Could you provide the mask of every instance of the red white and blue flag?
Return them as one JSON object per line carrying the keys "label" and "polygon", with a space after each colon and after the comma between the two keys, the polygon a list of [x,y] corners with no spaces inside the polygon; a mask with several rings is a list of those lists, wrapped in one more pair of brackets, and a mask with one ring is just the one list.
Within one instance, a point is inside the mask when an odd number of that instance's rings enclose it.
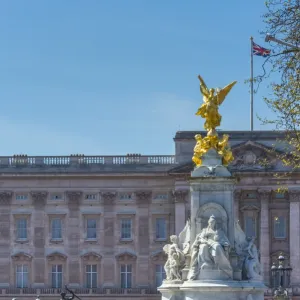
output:
{"label": "red white and blue flag", "polygon": [[252,51],[253,55],[261,56],[265,57],[270,56],[271,52],[271,50],[264,48],[260,46],[253,42],[252,43]]}

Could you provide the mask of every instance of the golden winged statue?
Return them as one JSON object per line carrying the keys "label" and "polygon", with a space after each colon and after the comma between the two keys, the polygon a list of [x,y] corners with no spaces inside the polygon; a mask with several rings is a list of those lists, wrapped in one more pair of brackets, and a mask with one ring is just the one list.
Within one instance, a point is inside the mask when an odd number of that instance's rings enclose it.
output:
{"label": "golden winged statue", "polygon": [[203,118],[205,118],[205,122],[204,127],[208,132],[208,136],[212,135],[216,135],[215,127],[220,126],[222,116],[219,114],[218,109],[223,102],[225,98],[237,81],[235,81],[226,86],[222,89],[216,92],[214,88],[208,89],[202,77],[199,74],[198,78],[200,81],[200,90],[203,96],[203,100],[204,102],[201,106],[196,113],[196,115],[200,115]]}
{"label": "golden winged statue", "polygon": [[207,136],[202,138],[200,134],[195,135],[196,144],[194,150],[194,155],[192,159],[197,167],[202,164],[202,156],[210,149],[215,149],[222,158],[222,164],[226,166],[233,160],[232,152],[228,144],[228,140],[229,136],[224,134],[220,140],[216,131],[216,127],[220,126],[222,117],[219,113],[218,109],[223,102],[230,91],[237,81],[231,83],[220,90],[216,90],[212,88],[208,89],[202,77],[199,75],[198,77],[200,81],[200,90],[203,96],[203,102],[204,102],[198,110],[196,114],[200,116],[205,119],[204,127],[207,131]]}

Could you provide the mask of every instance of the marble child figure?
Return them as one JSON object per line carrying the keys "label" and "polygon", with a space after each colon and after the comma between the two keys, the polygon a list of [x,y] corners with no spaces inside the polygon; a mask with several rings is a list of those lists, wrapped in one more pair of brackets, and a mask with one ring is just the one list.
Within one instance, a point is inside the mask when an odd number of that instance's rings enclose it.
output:
{"label": "marble child figure", "polygon": [[178,245],[178,239],[176,235],[172,235],[169,240],[173,243],[165,245],[163,249],[168,256],[168,258],[166,263],[164,267],[166,274],[166,280],[181,280],[181,273],[180,273],[185,261],[185,257],[184,254]]}

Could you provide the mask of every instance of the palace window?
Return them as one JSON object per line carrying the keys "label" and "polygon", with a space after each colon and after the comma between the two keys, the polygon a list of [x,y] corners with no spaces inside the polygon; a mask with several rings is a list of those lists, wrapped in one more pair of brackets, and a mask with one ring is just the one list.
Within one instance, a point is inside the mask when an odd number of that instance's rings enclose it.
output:
{"label": "palace window", "polygon": [[16,200],[27,200],[28,199],[28,195],[26,194],[16,194]]}
{"label": "palace window", "polygon": [[157,194],[155,197],[156,200],[166,200],[168,197],[168,195],[166,194]]}
{"label": "palace window", "polygon": [[127,218],[125,219],[121,219],[121,239],[131,239],[132,237],[132,220]]}
{"label": "palace window", "polygon": [[89,288],[97,288],[97,265],[95,264],[91,265],[86,265],[86,287]]}
{"label": "palace window", "polygon": [[286,218],[283,216],[275,216],[273,220],[274,232],[274,238],[279,239],[287,238],[286,237]]}
{"label": "palace window", "polygon": [[28,266],[23,264],[21,265],[17,265],[16,268],[16,287],[19,288],[27,288],[29,284],[29,277]]}
{"label": "palace window", "polygon": [[52,265],[51,276],[51,282],[52,288],[62,288],[62,265]]}
{"label": "palace window", "polygon": [[120,195],[120,200],[132,200],[132,194],[130,193],[125,193]]}
{"label": "palace window", "polygon": [[27,219],[25,218],[19,218],[21,219],[17,219],[17,239],[27,239]]}
{"label": "palace window", "polygon": [[85,197],[86,200],[96,200],[97,198],[97,194],[86,194]]}
{"label": "palace window", "polygon": [[245,224],[244,222],[245,233],[247,237],[256,237],[256,218],[252,216],[245,216]]}
{"label": "palace window", "polygon": [[156,221],[156,239],[166,239],[166,222],[165,218],[157,218]]}
{"label": "palace window", "polygon": [[132,265],[130,264],[122,264],[121,267],[121,288],[131,288],[132,286]]}
{"label": "palace window", "polygon": [[59,218],[55,218],[51,220],[51,238],[54,239],[62,239],[62,220]]}
{"label": "palace window", "polygon": [[86,238],[89,239],[96,239],[97,237],[97,224],[95,219],[87,219],[86,222]]}

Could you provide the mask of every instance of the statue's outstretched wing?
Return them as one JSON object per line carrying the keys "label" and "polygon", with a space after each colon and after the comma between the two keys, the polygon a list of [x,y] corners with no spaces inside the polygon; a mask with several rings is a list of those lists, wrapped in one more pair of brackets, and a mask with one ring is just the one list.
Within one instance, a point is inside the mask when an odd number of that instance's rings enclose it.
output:
{"label": "statue's outstretched wing", "polygon": [[217,96],[216,94],[218,104],[221,105],[223,102],[225,98],[232,88],[237,82],[238,81],[235,81],[226,86],[217,93]]}
{"label": "statue's outstretched wing", "polygon": [[179,234],[178,238],[180,247],[181,247],[184,254],[187,254],[189,250],[190,242],[191,231],[190,220],[187,220],[186,224],[184,228],[180,234]]}
{"label": "statue's outstretched wing", "polygon": [[208,97],[209,95],[209,91],[203,79],[199,74],[198,77],[198,78],[200,82],[200,90],[203,96]]}

